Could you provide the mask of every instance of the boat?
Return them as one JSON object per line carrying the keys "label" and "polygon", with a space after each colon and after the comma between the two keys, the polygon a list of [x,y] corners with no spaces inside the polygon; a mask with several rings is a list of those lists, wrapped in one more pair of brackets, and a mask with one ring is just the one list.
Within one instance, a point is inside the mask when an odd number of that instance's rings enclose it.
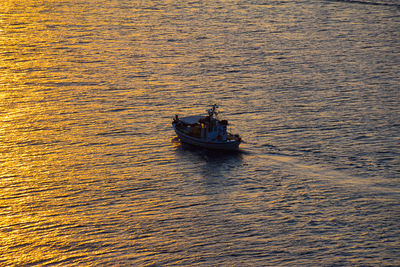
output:
{"label": "boat", "polygon": [[237,134],[232,134],[227,131],[228,121],[226,120],[219,120],[217,117],[217,109],[218,107],[215,103],[208,111],[207,109],[208,115],[204,116],[198,115],[184,117],[180,118],[177,114],[173,120],[172,125],[181,143],[184,143],[208,149],[219,150],[235,151],[239,149],[239,146],[242,141],[241,137]]}

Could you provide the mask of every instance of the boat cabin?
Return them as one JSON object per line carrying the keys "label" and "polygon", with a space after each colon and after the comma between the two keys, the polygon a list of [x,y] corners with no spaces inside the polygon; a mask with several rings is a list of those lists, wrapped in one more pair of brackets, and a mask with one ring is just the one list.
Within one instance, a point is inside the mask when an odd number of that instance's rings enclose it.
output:
{"label": "boat cabin", "polygon": [[227,120],[220,120],[215,117],[217,105],[213,105],[211,109],[208,110],[208,116],[190,116],[179,119],[177,114],[174,120],[178,129],[187,134],[191,136],[205,140],[212,141],[226,141],[228,138],[227,128],[228,122]]}

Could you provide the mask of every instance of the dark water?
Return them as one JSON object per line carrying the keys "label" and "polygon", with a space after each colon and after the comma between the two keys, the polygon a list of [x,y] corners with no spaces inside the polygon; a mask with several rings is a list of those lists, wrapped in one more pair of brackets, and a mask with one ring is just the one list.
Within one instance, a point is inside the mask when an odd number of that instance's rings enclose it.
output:
{"label": "dark water", "polygon": [[[0,265],[102,265],[287,266],[397,266],[400,262],[400,1],[238,1],[118,1],[15,1],[7,0],[0,3],[0,176]],[[174,114],[202,114],[214,102],[219,103],[234,132],[240,133],[245,141],[239,154],[223,154],[182,147],[176,139],[170,124]]]}

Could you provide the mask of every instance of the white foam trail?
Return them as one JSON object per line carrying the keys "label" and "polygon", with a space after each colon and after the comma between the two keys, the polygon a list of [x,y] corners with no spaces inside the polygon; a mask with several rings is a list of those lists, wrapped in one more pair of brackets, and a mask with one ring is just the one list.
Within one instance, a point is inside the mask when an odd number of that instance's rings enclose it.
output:
{"label": "white foam trail", "polygon": [[[310,164],[302,161],[291,156],[272,154],[268,154],[266,155],[259,155],[256,157],[261,157],[267,162],[278,167],[283,168],[287,171],[299,176],[306,176],[320,182],[336,183],[336,185],[349,186],[354,186],[364,190],[372,191],[375,193],[391,194],[396,198],[400,198],[400,191],[399,187],[385,187],[377,184],[377,182],[384,185],[385,179],[380,177],[379,182],[375,179],[355,176],[343,170],[336,170],[329,166],[324,166],[320,164]],[[391,184],[388,180],[386,184]]]}

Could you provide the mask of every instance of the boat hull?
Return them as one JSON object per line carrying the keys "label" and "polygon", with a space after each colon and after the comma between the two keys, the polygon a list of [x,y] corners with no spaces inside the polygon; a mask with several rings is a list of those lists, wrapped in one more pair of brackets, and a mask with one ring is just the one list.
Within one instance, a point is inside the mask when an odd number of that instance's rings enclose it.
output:
{"label": "boat hull", "polygon": [[214,142],[204,141],[198,138],[193,137],[186,134],[180,131],[176,128],[175,123],[172,123],[173,127],[178,137],[181,141],[181,142],[200,147],[208,149],[219,150],[232,151],[236,151],[239,149],[240,141],[234,140],[222,142]]}

